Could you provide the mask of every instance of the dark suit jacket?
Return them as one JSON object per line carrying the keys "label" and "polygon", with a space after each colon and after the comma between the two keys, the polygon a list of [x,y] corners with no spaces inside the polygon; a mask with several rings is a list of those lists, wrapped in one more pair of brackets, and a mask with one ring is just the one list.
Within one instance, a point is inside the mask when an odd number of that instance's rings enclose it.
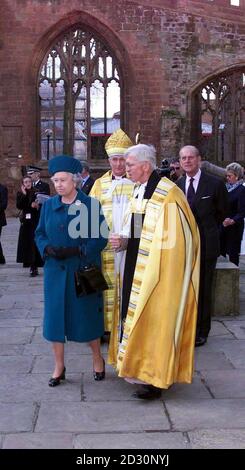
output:
{"label": "dark suit jacket", "polygon": [[[220,179],[206,174],[202,171],[193,204],[192,211],[197,223],[199,229],[201,241],[201,254],[206,258],[215,258],[219,256],[220,252],[219,226],[226,217],[227,216],[228,202],[228,194],[224,182]],[[185,194],[186,176],[182,176],[176,183]]]}
{"label": "dark suit jacket", "polygon": [[33,186],[34,189],[36,193],[40,193],[48,195],[50,195],[50,189],[49,184],[40,180],[39,180],[37,184]]}
{"label": "dark suit jacket", "polygon": [[0,184],[0,227],[4,226],[8,223],[6,221],[5,211],[7,207],[8,201],[8,188]]}
{"label": "dark suit jacket", "polygon": [[83,186],[82,185],[81,189],[84,193],[88,195],[89,194],[92,187],[95,181],[94,180],[91,176],[90,176]]}
{"label": "dark suit jacket", "polygon": [[229,192],[228,195],[229,208],[227,216],[235,221],[236,223],[227,227],[221,226],[221,251],[223,255],[240,252],[240,247],[243,236],[244,227],[245,209],[245,186],[241,185],[234,190]]}

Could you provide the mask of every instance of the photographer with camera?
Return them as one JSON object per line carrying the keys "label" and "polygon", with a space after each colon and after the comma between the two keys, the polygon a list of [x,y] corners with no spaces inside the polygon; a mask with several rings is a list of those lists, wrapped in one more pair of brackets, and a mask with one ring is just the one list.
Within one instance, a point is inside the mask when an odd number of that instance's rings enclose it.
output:
{"label": "photographer with camera", "polygon": [[159,176],[164,177],[170,178],[170,168],[168,159],[164,159],[161,161],[161,165],[159,169],[158,167],[158,172]]}
{"label": "photographer with camera", "polygon": [[183,172],[181,167],[180,164],[179,157],[173,157],[170,162],[169,169],[170,167],[170,179],[174,182],[176,182],[179,178],[183,176]]}

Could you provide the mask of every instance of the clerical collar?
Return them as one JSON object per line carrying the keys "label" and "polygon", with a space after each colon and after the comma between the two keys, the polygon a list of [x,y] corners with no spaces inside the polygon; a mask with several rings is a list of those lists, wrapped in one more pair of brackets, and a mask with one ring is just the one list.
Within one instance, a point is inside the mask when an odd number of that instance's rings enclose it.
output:
{"label": "clerical collar", "polygon": [[112,180],[120,180],[124,178],[126,178],[126,174],[121,176],[116,176],[112,175]]}
{"label": "clerical collar", "polygon": [[136,184],[134,191],[134,196],[135,198],[139,198],[141,200],[143,199],[145,191],[148,181],[144,182],[146,183],[140,183]]}

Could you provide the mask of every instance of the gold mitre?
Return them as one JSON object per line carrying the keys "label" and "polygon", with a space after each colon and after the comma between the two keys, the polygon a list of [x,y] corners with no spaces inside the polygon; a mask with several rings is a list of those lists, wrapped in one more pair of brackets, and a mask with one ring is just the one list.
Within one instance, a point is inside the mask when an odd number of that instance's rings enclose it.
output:
{"label": "gold mitre", "polygon": [[133,145],[133,143],[127,135],[122,129],[118,129],[109,137],[105,145],[105,149],[109,158],[113,155],[123,155],[129,147]]}

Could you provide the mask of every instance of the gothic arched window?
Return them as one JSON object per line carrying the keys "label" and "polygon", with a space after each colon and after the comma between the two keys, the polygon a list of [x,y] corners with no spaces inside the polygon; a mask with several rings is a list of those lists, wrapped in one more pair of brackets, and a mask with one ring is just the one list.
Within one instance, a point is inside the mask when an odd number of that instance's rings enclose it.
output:
{"label": "gothic arched window", "polygon": [[245,149],[245,67],[233,70],[228,70],[219,75],[212,78],[198,87],[194,93],[192,99],[192,117],[191,122],[193,142],[199,147],[204,158],[218,161],[244,161]]}
{"label": "gothic arched window", "polygon": [[41,151],[41,159],[47,159],[58,154],[70,154],[85,160],[100,160],[105,158],[104,144],[110,134],[120,127],[121,95],[121,80],[116,60],[107,47],[94,33],[84,28],[77,28],[67,32],[54,44],[46,55],[40,70],[39,80],[40,129]]}

